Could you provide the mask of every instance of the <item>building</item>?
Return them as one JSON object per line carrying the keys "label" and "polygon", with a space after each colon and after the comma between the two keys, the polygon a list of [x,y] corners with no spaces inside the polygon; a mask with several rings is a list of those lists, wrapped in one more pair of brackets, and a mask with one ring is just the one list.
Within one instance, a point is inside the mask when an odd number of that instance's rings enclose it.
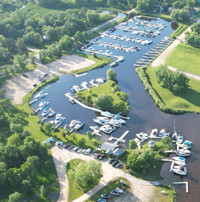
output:
{"label": "building", "polygon": [[121,156],[124,152],[122,149],[118,148],[117,148],[113,151],[112,155],[113,153],[113,156],[117,157],[117,158]]}

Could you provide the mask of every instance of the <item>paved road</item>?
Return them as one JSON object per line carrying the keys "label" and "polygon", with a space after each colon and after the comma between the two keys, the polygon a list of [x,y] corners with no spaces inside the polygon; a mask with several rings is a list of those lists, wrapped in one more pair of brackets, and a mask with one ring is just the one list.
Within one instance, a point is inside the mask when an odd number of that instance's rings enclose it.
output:
{"label": "paved road", "polygon": [[[105,160],[105,161],[102,161],[103,176],[100,181],[100,183],[87,193],[82,196],[74,201],[75,202],[81,202],[87,199],[92,195],[94,194],[102,188],[110,181],[114,178],[117,177],[123,177],[130,181],[131,185],[131,189],[134,195],[140,200],[144,202],[149,201],[153,195],[154,193],[154,186],[152,185],[157,185],[160,183],[156,181],[152,182],[148,181],[145,181],[134,177],[129,174],[124,173],[122,170],[114,168]],[[66,173],[66,164],[72,159],[81,159],[85,161],[89,161],[89,160],[93,159],[92,155],[87,156],[85,155],[76,153],[72,151],[69,151],[63,148],[59,148],[55,146],[51,149],[51,150],[53,158],[57,172],[60,185],[60,195],[58,201],[59,202],[64,202],[68,201],[68,190],[69,188],[68,181]]]}

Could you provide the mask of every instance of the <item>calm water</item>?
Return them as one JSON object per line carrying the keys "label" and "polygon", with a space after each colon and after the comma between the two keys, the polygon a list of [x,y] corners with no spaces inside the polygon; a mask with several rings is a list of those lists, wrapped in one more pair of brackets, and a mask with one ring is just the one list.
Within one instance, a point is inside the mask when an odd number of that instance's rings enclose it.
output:
{"label": "calm water", "polygon": [[[126,125],[115,131],[112,135],[118,137],[127,130],[131,131],[126,137],[127,145],[129,140],[135,138],[135,134],[142,131],[149,133],[151,132],[152,128],[156,128],[160,129],[164,128],[173,132],[174,119],[176,122],[176,126],[177,132],[183,133],[186,139],[193,141],[192,156],[187,159],[187,163],[188,173],[186,177],[181,177],[169,172],[170,164],[165,163],[161,171],[161,176],[164,178],[163,183],[170,183],[176,181],[189,181],[189,194],[185,194],[185,186],[181,185],[177,186],[177,197],[178,201],[200,201],[200,192],[199,194],[200,186],[199,184],[200,174],[199,170],[200,166],[200,157],[199,153],[200,149],[200,116],[196,114],[172,115],[164,113],[156,106],[153,100],[145,90],[143,85],[137,75],[133,66],[134,63],[165,36],[169,36],[173,31],[170,26],[170,23],[160,19],[151,21],[165,24],[168,26],[160,32],[162,34],[154,38],[141,37],[137,35],[136,37],[152,40],[154,42],[150,45],[144,46],[140,44],[141,51],[130,53],[125,53],[121,51],[118,52],[112,49],[109,51],[112,51],[114,55],[121,55],[125,57],[125,61],[119,64],[116,68],[118,84],[119,88],[129,94],[129,103],[131,107],[129,115],[131,118]],[[73,105],[69,103],[67,98],[64,94],[70,91],[71,86],[75,85],[79,85],[84,81],[88,82],[92,79],[95,79],[102,76],[106,78],[106,72],[109,66],[91,71],[85,76],[77,78],[70,75],[62,75],[57,82],[47,86],[42,89],[50,94],[44,99],[50,102],[50,107],[54,109],[58,113],[62,113],[66,118],[63,124],[68,123],[73,119],[80,119],[86,122],[84,129],[80,132],[84,133],[89,130],[89,126],[94,125],[93,118],[97,117],[94,112],[83,108],[77,104]],[[126,45],[129,47],[138,45],[133,43],[110,39],[109,37],[105,37],[99,40],[103,42],[116,43]],[[124,32],[121,30],[116,30],[113,34],[132,36],[131,32]],[[105,52],[106,48],[100,47],[95,43],[92,47],[96,49],[100,49]],[[33,105],[34,110],[38,107],[39,101]],[[105,140],[108,136],[104,135],[101,139]],[[133,24],[129,23],[129,26],[136,26]],[[146,28],[139,27],[140,31],[141,30]]]}

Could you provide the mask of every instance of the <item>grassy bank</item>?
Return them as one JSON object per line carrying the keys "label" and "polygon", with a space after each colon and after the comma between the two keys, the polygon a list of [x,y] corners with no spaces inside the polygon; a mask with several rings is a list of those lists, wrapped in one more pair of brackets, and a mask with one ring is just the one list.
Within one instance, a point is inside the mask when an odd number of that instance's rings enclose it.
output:
{"label": "grassy bank", "polygon": [[192,47],[192,46],[181,43],[173,49],[173,50],[168,56],[165,61],[166,64],[173,67],[177,68],[179,70],[187,72],[198,75],[200,75],[200,59],[199,61],[200,53],[200,49],[198,48]]}
{"label": "grassy bank", "polygon": [[73,71],[73,73],[77,74],[92,70],[93,69],[104,67],[104,66],[113,61],[114,60],[104,57],[99,56],[93,57],[95,56],[90,54],[78,53],[76,52],[75,54],[79,56],[84,57],[88,59],[94,60],[95,62],[95,64],[88,67]]}
{"label": "grassy bank", "polygon": [[183,25],[185,24],[178,23],[178,28],[175,30],[176,31],[172,33],[170,37],[174,39],[175,39],[185,31],[188,27],[188,25]]}
{"label": "grassy bank", "polygon": [[[109,81],[96,87],[91,88],[89,91],[87,90],[82,91],[77,93],[77,96],[79,100],[89,105],[94,106],[95,104],[96,99],[103,94],[106,94],[110,96],[114,99],[113,104],[112,106],[109,106],[109,109],[105,109],[113,113],[117,113],[116,114],[120,112],[124,115],[127,115],[129,111],[130,107],[128,104],[128,102],[126,101],[128,98],[128,94],[124,93],[125,92],[120,91],[118,87],[114,81],[109,80]],[[123,105],[122,103],[123,101]],[[102,110],[104,110],[103,108]]]}
{"label": "grassy bank", "polygon": [[173,94],[172,92],[167,89],[163,88],[160,84],[157,83],[157,78],[156,80],[155,72],[156,68],[148,68],[147,70],[144,68],[138,68],[136,70],[140,78],[144,85],[146,90],[147,90],[154,100],[157,106],[159,106],[161,110],[162,110],[169,113],[180,114],[178,113],[193,112],[200,113],[200,103],[197,101],[200,100],[200,82],[196,80],[192,79],[189,79],[189,87],[183,94],[177,95]]}
{"label": "grassy bank", "polygon": [[[107,186],[104,187],[95,194],[92,196],[87,200],[84,202],[96,202],[100,197],[101,199],[101,195],[106,193],[110,195],[110,192],[116,188],[117,187],[118,187],[124,190],[125,192],[126,190],[130,191],[129,184],[130,186],[130,182],[126,179],[121,177],[119,178],[117,178],[109,182]],[[118,198],[120,196],[115,196],[111,195],[111,198],[108,200],[113,200]],[[126,183],[126,185],[123,185],[120,181],[120,180]]]}

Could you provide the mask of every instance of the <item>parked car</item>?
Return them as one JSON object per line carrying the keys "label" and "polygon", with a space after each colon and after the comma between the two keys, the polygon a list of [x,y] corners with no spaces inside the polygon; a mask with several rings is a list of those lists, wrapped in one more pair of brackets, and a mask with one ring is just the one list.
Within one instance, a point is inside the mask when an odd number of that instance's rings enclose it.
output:
{"label": "parked car", "polygon": [[102,198],[106,199],[110,198],[110,195],[106,194],[102,194],[101,197]]}
{"label": "parked car", "polygon": [[106,202],[106,200],[102,198],[101,198],[96,201],[98,202]]}
{"label": "parked car", "polygon": [[22,73],[23,77],[28,78],[28,75],[24,74],[23,75]]}
{"label": "parked car", "polygon": [[123,190],[118,187],[117,188],[116,186],[115,191],[121,194],[123,193]]}
{"label": "parked car", "polygon": [[101,153],[97,153],[96,155],[95,153],[93,157],[96,159],[98,159],[101,155]]}
{"label": "parked car", "polygon": [[58,141],[58,143],[57,141],[55,145],[59,147],[60,147],[64,144],[63,143],[62,141]]}
{"label": "parked car", "polygon": [[46,73],[42,76],[44,77],[48,76],[48,73]]}
{"label": "parked car", "polygon": [[78,152],[79,148],[80,147],[75,147],[74,150],[76,152]]}
{"label": "parked car", "polygon": [[37,85],[38,84],[33,84],[33,87],[36,87]]}
{"label": "parked car", "polygon": [[82,153],[83,148],[82,150],[81,148],[76,152],[78,153]]}
{"label": "parked car", "polygon": [[72,145],[68,147],[68,150],[70,150],[74,148],[74,146]]}
{"label": "parked car", "polygon": [[116,168],[120,168],[122,165],[122,163],[118,163],[116,166]]}
{"label": "parked car", "polygon": [[66,149],[68,149],[68,147],[72,146],[69,144],[68,144],[63,147]]}
{"label": "parked car", "polygon": [[113,190],[109,193],[116,196],[119,196],[119,193],[114,190]]}
{"label": "parked car", "polygon": [[111,164],[114,168],[118,163],[118,161],[117,160],[115,161]]}
{"label": "parked car", "polygon": [[114,158],[111,159],[107,162],[110,164],[111,164],[115,161],[117,160]]}
{"label": "parked car", "polygon": [[106,154],[101,154],[99,158],[99,160],[101,160],[105,158],[106,156]]}
{"label": "parked car", "polygon": [[85,152],[86,156],[87,155],[91,152],[91,149],[89,147]]}

